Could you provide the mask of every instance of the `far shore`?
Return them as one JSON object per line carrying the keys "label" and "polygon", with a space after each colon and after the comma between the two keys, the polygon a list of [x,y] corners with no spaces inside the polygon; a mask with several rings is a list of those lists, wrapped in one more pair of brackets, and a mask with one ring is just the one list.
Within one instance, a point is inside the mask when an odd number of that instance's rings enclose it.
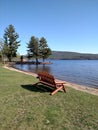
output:
{"label": "far shore", "polygon": [[[81,91],[86,92],[91,94],[96,95],[98,96],[98,89],[85,86],[76,84],[74,83],[72,83],[65,81],[67,83],[64,85],[75,89]],[[4,68],[14,71],[20,72],[25,74],[30,75],[34,77],[37,77],[37,75],[38,74],[29,72],[25,71],[22,71],[17,69],[10,66],[6,66],[5,64]]]}

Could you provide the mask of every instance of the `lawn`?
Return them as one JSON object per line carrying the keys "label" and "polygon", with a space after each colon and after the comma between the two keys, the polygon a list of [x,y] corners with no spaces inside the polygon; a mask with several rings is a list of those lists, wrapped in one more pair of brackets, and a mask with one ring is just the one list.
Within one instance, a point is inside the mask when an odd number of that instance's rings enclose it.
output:
{"label": "lawn", "polygon": [[93,95],[73,89],[69,87],[67,87],[67,93],[61,92],[56,93],[54,96],[50,96],[50,90],[46,87],[42,85],[36,86],[38,87],[31,85],[35,83],[39,80],[29,75],[24,74],[17,72],[5,69],[0,65],[0,130],[98,130],[98,96]]}

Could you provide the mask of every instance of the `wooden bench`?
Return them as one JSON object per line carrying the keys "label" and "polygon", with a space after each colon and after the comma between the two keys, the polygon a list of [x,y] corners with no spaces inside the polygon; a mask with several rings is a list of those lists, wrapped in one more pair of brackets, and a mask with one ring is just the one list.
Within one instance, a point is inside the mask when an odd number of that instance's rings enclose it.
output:
{"label": "wooden bench", "polygon": [[36,85],[40,83],[51,87],[54,88],[54,91],[50,94],[53,95],[60,90],[64,90],[62,91],[66,92],[66,90],[64,86],[64,84],[67,82],[59,80],[58,80],[54,78],[54,76],[44,71],[39,73],[38,74],[39,81],[40,82],[36,83]]}

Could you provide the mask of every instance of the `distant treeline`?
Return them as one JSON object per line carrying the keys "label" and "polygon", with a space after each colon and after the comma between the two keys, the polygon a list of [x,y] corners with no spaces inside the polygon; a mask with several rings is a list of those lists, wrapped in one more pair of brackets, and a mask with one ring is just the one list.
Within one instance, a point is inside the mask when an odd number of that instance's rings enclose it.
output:
{"label": "distant treeline", "polygon": [[52,55],[48,58],[52,59],[56,59],[69,60],[98,60],[98,54],[93,54],[81,53],[73,52],[59,51],[52,51]]}

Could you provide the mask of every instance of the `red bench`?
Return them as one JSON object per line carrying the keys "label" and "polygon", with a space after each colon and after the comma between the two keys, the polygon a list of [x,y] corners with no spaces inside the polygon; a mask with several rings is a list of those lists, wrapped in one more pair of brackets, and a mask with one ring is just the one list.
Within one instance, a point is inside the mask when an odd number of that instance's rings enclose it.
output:
{"label": "red bench", "polygon": [[50,94],[53,95],[60,90],[64,90],[62,91],[66,92],[66,90],[64,86],[64,84],[67,82],[59,80],[58,80],[54,78],[54,76],[44,71],[39,73],[38,74],[39,82],[35,84],[39,84],[40,83],[51,87],[54,88],[54,91]]}

